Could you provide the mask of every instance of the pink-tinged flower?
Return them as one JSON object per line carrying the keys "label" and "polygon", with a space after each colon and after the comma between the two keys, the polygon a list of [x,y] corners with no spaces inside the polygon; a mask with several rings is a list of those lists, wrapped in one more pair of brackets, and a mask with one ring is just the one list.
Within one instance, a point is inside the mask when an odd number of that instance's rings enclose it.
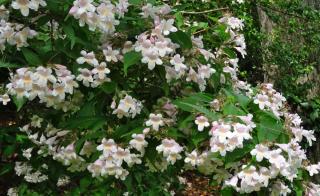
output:
{"label": "pink-tinged flower", "polygon": [[210,125],[210,123],[209,123],[207,118],[204,116],[200,116],[196,118],[195,123],[196,124],[198,125],[198,131],[200,131],[200,132],[204,130],[205,127],[209,127]]}
{"label": "pink-tinged flower", "polygon": [[85,86],[88,87],[91,85],[89,84],[93,82],[92,72],[89,70],[85,68],[84,69],[80,68],[79,69],[80,73],[77,77],[76,79],[79,81],[82,81]]}
{"label": "pink-tinged flower", "polygon": [[250,154],[253,156],[256,156],[256,160],[259,162],[261,162],[263,158],[266,158],[268,156],[269,152],[269,148],[266,146],[262,144],[259,144],[255,146],[255,149],[251,150]]}
{"label": "pink-tinged flower", "polygon": [[171,31],[172,32],[177,32],[178,30],[177,28],[173,26],[174,22],[174,19],[170,19],[168,20],[162,20],[159,27],[160,28],[162,33],[165,35],[169,35]]}
{"label": "pink-tinged flower", "polygon": [[90,173],[92,173],[92,177],[96,177],[101,175],[101,172],[105,164],[105,161],[98,159],[93,163],[89,164],[87,168]]}
{"label": "pink-tinged flower", "polygon": [[194,150],[190,153],[186,153],[186,158],[184,160],[185,163],[188,163],[192,165],[193,166],[198,166],[204,163],[204,159],[205,159],[207,155],[206,153],[202,154],[197,154],[199,153],[195,150]]}
{"label": "pink-tinged flower", "polygon": [[149,50],[147,51],[143,54],[142,63],[144,63],[148,64],[148,68],[149,70],[153,70],[154,69],[156,64],[158,65],[162,65],[163,63],[161,59],[159,57],[158,53],[156,51],[152,50]]}
{"label": "pink-tinged flower", "polygon": [[73,7],[70,9],[69,14],[74,15],[76,17],[78,17],[83,14],[87,12],[94,12],[96,8],[94,5],[92,5],[93,0],[77,0],[73,2]]}
{"label": "pink-tinged flower", "polygon": [[254,101],[255,104],[258,104],[260,109],[263,110],[266,106],[268,107],[272,104],[269,101],[269,97],[266,95],[262,94],[258,94],[255,98]]}
{"label": "pink-tinged flower", "polygon": [[120,54],[119,50],[113,50],[111,46],[107,46],[106,49],[103,50],[103,53],[107,62],[112,62],[110,61],[117,62],[118,62],[118,55]]}
{"label": "pink-tinged flower", "polygon": [[170,62],[173,66],[174,65],[176,71],[178,72],[182,72],[186,70],[187,68],[187,66],[183,63],[185,59],[185,58],[180,56],[180,54],[176,54],[175,56],[171,58]]}
{"label": "pink-tinged flower", "polygon": [[110,72],[110,71],[107,67],[106,69],[106,64],[107,63],[104,62],[100,63],[100,65],[95,67],[92,71],[93,74],[97,74],[99,79],[102,79],[106,78],[106,74],[109,74]]}
{"label": "pink-tinged flower", "polygon": [[269,161],[272,164],[278,169],[280,169],[286,165],[286,161],[282,154],[280,153],[282,152],[281,149],[277,149],[275,150],[269,151],[269,152],[266,156],[266,157]]}
{"label": "pink-tinged flower", "polygon": [[29,9],[35,9],[35,4],[33,3],[29,0],[16,0],[14,1],[13,1],[11,5],[13,9],[17,9],[20,10],[22,15],[24,16],[28,16],[29,14]]}
{"label": "pink-tinged flower", "polygon": [[78,64],[82,64],[87,63],[90,65],[94,66],[98,66],[99,65],[98,61],[95,57],[95,55],[93,51],[88,53],[86,51],[82,50],[81,53],[82,57],[80,57],[76,60]]}
{"label": "pink-tinged flower", "polygon": [[161,114],[155,114],[151,113],[149,116],[149,120],[147,121],[146,122],[146,126],[152,126],[153,130],[158,131],[160,126],[164,126],[164,123],[163,118]]}
{"label": "pink-tinged flower", "polygon": [[108,140],[104,138],[103,138],[100,145],[96,147],[98,151],[103,151],[104,154],[107,155],[111,154],[115,152],[116,152],[117,148],[117,146],[114,140],[112,139],[108,139]]}
{"label": "pink-tinged flower", "polygon": [[148,143],[145,139],[145,135],[143,134],[133,134],[132,137],[133,139],[129,141],[130,146],[134,148],[143,154],[144,153],[144,149],[148,144]]}
{"label": "pink-tinged flower", "polygon": [[163,139],[161,145],[157,146],[156,149],[159,152],[157,153],[161,153],[162,152],[164,157],[168,160],[167,161],[173,164],[177,161],[175,160],[177,160],[182,158],[180,154],[181,153],[183,149],[175,140],[171,139]]}

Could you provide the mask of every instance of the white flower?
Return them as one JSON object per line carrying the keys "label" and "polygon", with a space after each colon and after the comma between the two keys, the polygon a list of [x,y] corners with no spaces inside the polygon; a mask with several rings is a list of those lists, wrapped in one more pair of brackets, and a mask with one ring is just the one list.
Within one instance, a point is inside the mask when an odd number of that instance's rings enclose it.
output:
{"label": "white flower", "polygon": [[116,57],[120,54],[119,50],[113,50],[111,46],[107,46],[106,49],[103,50],[103,53],[107,62],[112,62],[110,61],[117,62],[118,62],[118,57]]}
{"label": "white flower", "polygon": [[33,148],[29,148],[21,151],[23,151],[23,156],[29,160],[30,160],[30,159],[32,155],[31,155]]}
{"label": "white flower", "polygon": [[185,163],[189,163],[193,166],[198,166],[204,163],[204,159],[206,155],[206,153],[204,154],[199,155],[197,151],[195,150],[194,150],[190,153],[186,153],[186,158],[184,160]]}
{"label": "white flower", "polygon": [[59,187],[65,186],[69,184],[70,182],[70,177],[68,176],[62,176],[60,177],[59,177],[56,185]]}
{"label": "white flower", "polygon": [[175,140],[171,139],[163,139],[161,145],[157,146],[156,149],[158,152],[159,153],[163,152],[163,155],[169,163],[173,164],[178,160],[182,158],[180,154],[178,153],[181,153],[183,149]]}
{"label": "white flower", "polygon": [[151,113],[149,116],[149,120],[147,121],[146,122],[146,126],[152,126],[152,128],[156,131],[158,131],[160,126],[164,126],[164,123],[163,118],[161,114],[155,114]]}
{"label": "white flower", "polygon": [[92,72],[89,70],[85,68],[84,69],[80,68],[79,69],[80,74],[78,75],[76,79],[79,81],[82,81],[85,86],[88,87],[91,85],[89,84],[93,82]]}
{"label": "white flower", "polygon": [[14,188],[9,188],[7,192],[7,196],[19,196],[19,191],[17,187],[12,187]]}
{"label": "white flower", "polygon": [[117,146],[113,139],[109,139],[107,140],[104,138],[103,138],[101,143],[98,147],[97,145],[97,150],[99,151],[103,151],[103,153],[107,155],[113,153],[117,150]]}
{"label": "white flower", "polygon": [[161,26],[158,28],[160,28],[162,33],[165,35],[169,35],[171,31],[172,32],[177,32],[178,30],[177,28],[173,26],[174,22],[174,19],[170,19],[168,20],[162,20],[159,26]]}
{"label": "white flower", "polygon": [[0,98],[0,103],[1,101],[3,105],[7,105],[7,103],[11,101],[10,96],[9,98],[8,94],[3,94],[5,95],[1,95]]}
{"label": "white flower", "polygon": [[109,74],[110,72],[110,71],[107,67],[106,69],[106,64],[107,63],[104,62],[100,63],[100,65],[96,66],[92,71],[93,74],[97,74],[99,79],[104,79],[106,78],[106,74]]}
{"label": "white flower", "polygon": [[144,149],[148,144],[148,143],[145,139],[145,135],[143,134],[133,134],[132,137],[133,139],[129,141],[130,146],[134,148],[143,154],[144,153]]}
{"label": "white flower", "polygon": [[255,97],[254,102],[254,103],[259,105],[259,107],[261,110],[265,108],[266,106],[270,106],[271,104],[269,101],[269,97],[267,95],[261,94],[259,94]]}
{"label": "white flower", "polygon": [[286,165],[286,161],[284,157],[281,154],[281,149],[277,149],[275,150],[269,151],[269,153],[268,153],[266,158],[268,159],[270,163],[274,165],[276,168],[280,169]]}
{"label": "white flower", "polygon": [[105,164],[105,161],[98,159],[93,163],[89,164],[87,168],[89,172],[93,173],[92,174],[92,177],[96,177],[101,175],[101,172]]}
{"label": "white flower", "polygon": [[310,176],[313,176],[315,174],[319,174],[320,168],[320,164],[318,163],[319,164],[310,165],[305,167],[305,168],[309,173]]}
{"label": "white flower", "polygon": [[96,147],[93,143],[89,141],[85,141],[85,142],[79,154],[82,155],[84,155],[88,157],[95,151]]}
{"label": "white flower", "polygon": [[32,3],[32,1],[26,0],[17,0],[13,1],[11,5],[13,9],[18,9],[20,10],[22,15],[24,16],[28,16],[29,14],[29,9],[35,9],[35,4]]}
{"label": "white flower", "polygon": [[256,160],[259,162],[263,161],[262,160],[262,159],[267,157],[269,152],[269,148],[266,146],[262,144],[259,144],[255,146],[255,149],[251,150],[250,154],[253,156],[256,156]]}
{"label": "white flower", "polygon": [[90,65],[94,66],[98,66],[99,65],[98,61],[95,57],[95,55],[93,51],[88,53],[86,51],[82,50],[81,53],[82,57],[80,57],[76,60],[78,64],[82,64],[87,63]]}
{"label": "white flower", "polygon": [[70,9],[69,14],[73,15],[77,18],[78,18],[82,15],[87,12],[94,12],[96,8],[95,7],[95,6],[91,4],[94,1],[92,0],[77,0],[73,2],[73,7]]}
{"label": "white flower", "polygon": [[200,116],[196,118],[195,123],[196,124],[198,125],[198,131],[204,131],[202,130],[206,127],[209,127],[210,125],[210,123],[209,123],[207,118],[204,116]]}
{"label": "white flower", "polygon": [[111,3],[109,1],[106,3],[102,3],[97,7],[97,11],[100,17],[107,18],[114,18],[114,14],[115,14],[114,12],[115,6]]}
{"label": "white flower", "polygon": [[252,138],[249,132],[250,132],[251,128],[249,126],[238,123],[237,123],[233,125],[233,128],[235,132],[237,137],[239,137],[241,141],[244,139],[246,139],[247,140]]}
{"label": "white flower", "polygon": [[31,126],[34,127],[41,128],[41,124],[43,121],[43,119],[36,115],[33,115],[31,119]]}
{"label": "white flower", "polygon": [[216,70],[212,68],[211,67],[209,64],[207,65],[201,65],[198,69],[198,74],[202,79],[206,79],[210,78],[212,74],[216,72]]}
{"label": "white flower", "polygon": [[174,65],[176,71],[178,72],[182,72],[186,70],[187,68],[187,66],[183,63],[185,59],[184,57],[180,57],[180,54],[176,54],[170,61],[171,64]]}
{"label": "white flower", "polygon": [[53,86],[53,88],[52,95],[58,97],[58,99],[63,100],[65,99],[65,95],[66,91],[65,93],[65,88],[64,84],[55,83]]}
{"label": "white flower", "polygon": [[141,60],[142,63],[144,63],[148,64],[148,68],[149,70],[153,70],[154,69],[156,64],[158,65],[162,65],[163,63],[161,59],[159,57],[158,53],[154,50],[151,49],[146,51],[143,54],[143,58]]}

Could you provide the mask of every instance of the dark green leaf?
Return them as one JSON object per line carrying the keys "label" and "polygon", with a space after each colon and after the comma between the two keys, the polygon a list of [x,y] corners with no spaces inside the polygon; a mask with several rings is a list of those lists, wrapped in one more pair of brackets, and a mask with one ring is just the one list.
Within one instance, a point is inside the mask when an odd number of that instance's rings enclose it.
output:
{"label": "dark green leaf", "polygon": [[211,120],[218,120],[219,118],[219,116],[215,113],[202,106],[196,105],[194,105],[194,104],[179,100],[177,100],[172,103],[182,110],[189,112],[199,112],[203,114],[208,118]]}
{"label": "dark green leaf", "polygon": [[64,25],[63,27],[63,31],[66,33],[67,37],[71,42],[71,48],[72,50],[76,42],[77,38],[75,35],[74,28],[73,30],[72,26],[67,24],[68,25]]}
{"label": "dark green leaf", "polygon": [[14,64],[5,62],[0,60],[0,68],[17,68],[22,66],[20,65]]}
{"label": "dark green leaf", "polygon": [[226,164],[227,163],[233,162],[242,158],[252,150],[255,146],[253,143],[250,143],[246,142],[243,146],[243,148],[238,148],[231,152],[228,152],[225,157]]}
{"label": "dark green leaf", "polygon": [[129,52],[124,55],[124,71],[125,75],[127,75],[127,71],[129,67],[136,64],[140,61],[142,57],[141,53],[133,51]]}
{"label": "dark green leaf", "polygon": [[192,47],[192,43],[191,36],[190,36],[184,32],[179,30],[179,31],[172,33],[169,35],[170,39],[175,43],[179,44],[181,48],[186,49],[191,49]]}
{"label": "dark green leaf", "polygon": [[42,65],[42,61],[41,60],[37,54],[31,50],[26,48],[22,48],[21,50],[28,64],[29,63],[30,65],[34,65],[37,66]]}
{"label": "dark green leaf", "polygon": [[115,82],[107,82],[103,84],[99,87],[102,89],[103,93],[104,92],[108,94],[112,94],[115,90],[117,85]]}
{"label": "dark green leaf", "polygon": [[23,106],[27,101],[27,99],[23,97],[24,98],[19,98],[19,99],[15,96],[13,96],[13,101],[16,106],[18,112],[19,111],[20,111]]}
{"label": "dark green leaf", "polygon": [[228,103],[224,105],[223,108],[223,114],[226,115],[233,115],[242,116],[247,114],[242,110],[234,105],[235,104],[229,103]]}

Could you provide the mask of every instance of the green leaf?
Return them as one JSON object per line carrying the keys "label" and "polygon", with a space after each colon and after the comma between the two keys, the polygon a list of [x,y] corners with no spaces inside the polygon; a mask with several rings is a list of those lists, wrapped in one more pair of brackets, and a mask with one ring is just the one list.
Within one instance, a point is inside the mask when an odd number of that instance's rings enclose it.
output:
{"label": "green leaf", "polygon": [[124,71],[125,75],[127,75],[127,71],[129,67],[136,64],[140,61],[142,57],[141,53],[133,51],[129,52],[124,55]]}
{"label": "green leaf", "polygon": [[14,64],[5,62],[0,60],[0,68],[17,68],[22,66],[20,65]]}
{"label": "green leaf", "polygon": [[115,82],[107,82],[105,83],[100,86],[101,90],[107,94],[113,94],[111,93],[115,92],[117,85]]}
{"label": "green leaf", "polygon": [[80,181],[80,191],[82,192],[86,192],[87,187],[88,188],[92,181],[90,178],[82,178]]}
{"label": "green leaf", "polygon": [[233,195],[234,191],[231,187],[227,187],[221,190],[221,195],[226,196],[233,196],[234,194]]}
{"label": "green leaf", "polygon": [[42,61],[41,60],[37,54],[31,50],[26,48],[22,48],[21,50],[28,64],[29,63],[31,65],[37,65],[35,66],[42,65]]}
{"label": "green leaf", "polygon": [[142,0],[129,0],[129,3],[132,5],[138,5],[142,4]]}
{"label": "green leaf", "polygon": [[25,97],[21,98],[18,99],[16,96],[13,96],[13,101],[16,106],[18,113],[20,111],[23,106],[27,101],[27,99]]}
{"label": "green leaf", "polygon": [[0,167],[2,167],[0,170],[0,176],[5,174],[13,170],[14,168],[13,164],[3,164],[5,165]]}
{"label": "green leaf", "polygon": [[231,152],[228,152],[225,157],[226,164],[227,163],[233,162],[240,159],[241,159],[252,150],[255,146],[253,143],[250,143],[246,142],[243,146],[243,148],[238,148]]}
{"label": "green leaf", "polygon": [[101,128],[102,128],[106,121],[105,122],[105,118],[101,117],[90,116],[88,117],[79,117],[72,119],[65,120],[67,121],[62,123],[61,122],[60,126],[67,129],[88,129],[97,130]]}
{"label": "green leaf", "polygon": [[71,25],[66,24],[66,25],[63,26],[63,31],[66,33],[67,37],[71,42],[71,48],[72,50],[76,42],[77,38],[75,34],[75,32]]}
{"label": "green leaf", "polygon": [[234,105],[235,104],[229,103],[228,103],[224,105],[223,108],[223,114],[226,115],[233,115],[242,116],[247,114],[242,110]]}
{"label": "green leaf", "polygon": [[257,134],[259,142],[262,142],[267,141],[272,142],[277,140],[281,134],[286,134],[284,131],[283,125],[281,123],[275,116],[270,113],[263,111],[256,113],[257,118],[259,119],[259,123],[255,124],[258,126],[255,129],[257,130]]}
{"label": "green leaf", "polygon": [[179,30],[179,31],[172,33],[171,32],[169,36],[171,40],[175,43],[179,44],[181,48],[186,49],[191,49],[192,47],[192,43],[191,36],[190,36],[184,32]]}
{"label": "green leaf", "polygon": [[195,112],[193,111],[199,112],[203,114],[208,118],[211,120],[218,120],[219,118],[219,117],[216,113],[212,112],[206,108],[198,105],[193,105],[195,104],[190,103],[180,100],[175,100],[177,101],[173,101],[174,106],[175,105],[182,110],[189,112]]}

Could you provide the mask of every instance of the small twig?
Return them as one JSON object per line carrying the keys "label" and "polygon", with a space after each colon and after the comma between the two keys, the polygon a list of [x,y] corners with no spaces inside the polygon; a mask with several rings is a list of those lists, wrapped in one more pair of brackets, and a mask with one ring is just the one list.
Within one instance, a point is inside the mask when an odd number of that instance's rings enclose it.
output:
{"label": "small twig", "polygon": [[208,13],[213,12],[224,10],[228,10],[230,8],[224,7],[226,8],[220,8],[208,10],[196,12],[188,11],[180,11],[180,13],[185,14],[204,14]]}
{"label": "small twig", "polygon": [[208,30],[208,27],[207,29],[203,29],[195,32],[192,34],[194,35],[204,32]]}

